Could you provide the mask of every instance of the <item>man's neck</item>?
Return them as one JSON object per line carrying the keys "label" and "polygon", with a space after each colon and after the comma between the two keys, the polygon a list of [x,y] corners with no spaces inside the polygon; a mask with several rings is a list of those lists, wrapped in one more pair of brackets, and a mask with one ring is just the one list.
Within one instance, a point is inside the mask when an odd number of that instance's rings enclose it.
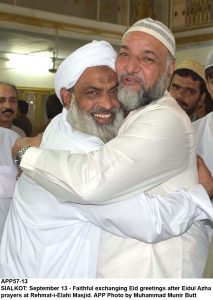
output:
{"label": "man's neck", "polygon": [[192,122],[196,121],[198,118],[196,112],[195,112],[191,114],[190,113],[189,117]]}
{"label": "man's neck", "polygon": [[2,123],[0,121],[0,127],[11,129],[12,125],[12,123],[4,123],[6,122]]}

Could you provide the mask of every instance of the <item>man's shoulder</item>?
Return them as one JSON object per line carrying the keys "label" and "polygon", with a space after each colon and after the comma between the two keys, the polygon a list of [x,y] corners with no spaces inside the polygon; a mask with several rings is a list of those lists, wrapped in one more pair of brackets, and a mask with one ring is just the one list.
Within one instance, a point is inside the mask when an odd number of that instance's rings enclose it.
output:
{"label": "man's shoulder", "polygon": [[169,92],[166,92],[161,98],[154,103],[153,102],[153,107],[150,106],[150,110],[152,110],[156,112],[156,114],[161,114],[167,118],[167,121],[170,117],[170,119],[174,118],[172,119],[183,122],[186,124],[191,126],[191,121],[186,113],[180,106],[177,102],[171,95]]}
{"label": "man's shoulder", "polygon": [[144,117],[144,115],[149,116],[147,115],[154,116],[161,115],[165,115],[169,116],[169,114],[174,114],[181,118],[185,118],[189,120],[188,116],[178,104],[176,100],[171,96],[169,92],[166,92],[162,97],[146,106],[134,111],[132,111],[129,115],[129,117],[133,116],[138,117]]}
{"label": "man's shoulder", "polygon": [[87,134],[76,130],[72,128],[71,124],[67,121],[66,116],[66,112],[56,116],[49,124],[45,131],[43,135],[42,142],[41,146],[45,148],[71,150],[74,152],[87,152],[93,150],[95,150],[104,144],[98,137]]}
{"label": "man's shoulder", "polygon": [[12,125],[11,130],[15,131],[18,135],[19,133],[19,136],[24,137],[26,136],[25,132],[20,128],[14,125]]}
{"label": "man's shoulder", "polygon": [[204,126],[208,125],[206,124],[212,124],[213,126],[213,112],[208,113],[206,116],[205,116],[199,119],[194,122],[193,123],[194,127],[197,128]]}
{"label": "man's shoulder", "polygon": [[191,121],[187,115],[178,104],[174,98],[167,92],[163,97],[147,106],[131,112],[125,120],[119,131],[120,133],[125,131],[132,126],[136,127],[145,125],[150,124],[151,127],[155,124],[158,124],[159,129],[162,129],[170,127],[171,128],[181,127],[184,131],[191,132],[192,128]]}
{"label": "man's shoulder", "polygon": [[173,98],[169,92],[165,92],[165,94],[154,103],[153,104],[160,107],[164,109],[168,109],[182,114],[185,114],[183,110],[177,102],[174,97]]}
{"label": "man's shoulder", "polygon": [[202,118],[197,120],[198,121],[193,122],[193,128],[194,126],[196,136],[198,140],[202,139],[200,138],[205,139],[207,135],[209,139],[210,138],[209,135],[212,135],[213,129],[213,112],[210,113],[206,115],[206,116]]}
{"label": "man's shoulder", "polygon": [[9,140],[13,140],[14,141],[21,136],[16,132],[13,130],[8,128],[0,127],[0,136],[2,140],[4,136],[5,137]]}

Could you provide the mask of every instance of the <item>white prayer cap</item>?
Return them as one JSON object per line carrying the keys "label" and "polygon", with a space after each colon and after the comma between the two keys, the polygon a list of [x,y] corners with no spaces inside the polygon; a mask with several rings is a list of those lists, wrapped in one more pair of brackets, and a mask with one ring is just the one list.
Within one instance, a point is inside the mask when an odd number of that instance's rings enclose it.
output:
{"label": "white prayer cap", "polygon": [[196,61],[190,60],[185,60],[176,65],[175,70],[182,69],[186,69],[190,70],[194,72],[198,75],[205,81],[205,72],[204,65],[201,64]]}
{"label": "white prayer cap", "polygon": [[94,41],[79,48],[68,56],[61,64],[59,67],[55,77],[55,91],[58,98],[62,101],[60,94],[60,90],[63,88],[70,89],[75,85],[79,78],[85,70],[85,69],[89,67],[102,66],[102,65],[107,66],[114,70],[115,70],[115,62],[117,54],[113,48],[108,42],[104,41]]}
{"label": "white prayer cap", "polygon": [[207,56],[205,68],[206,71],[208,68],[213,66],[213,50],[210,50]]}
{"label": "white prayer cap", "polygon": [[176,46],[174,35],[172,33],[169,28],[159,21],[154,20],[150,18],[146,18],[138,21],[134,24],[127,30],[123,36],[123,38],[124,38],[126,34],[130,32],[139,31],[144,32],[151,35],[160,41],[170,52],[173,57],[175,56]]}

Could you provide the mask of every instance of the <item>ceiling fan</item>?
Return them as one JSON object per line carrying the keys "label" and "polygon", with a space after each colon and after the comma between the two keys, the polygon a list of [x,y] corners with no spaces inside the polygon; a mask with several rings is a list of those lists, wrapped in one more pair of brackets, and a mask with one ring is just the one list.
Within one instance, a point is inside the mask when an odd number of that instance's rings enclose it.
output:
{"label": "ceiling fan", "polygon": [[0,61],[9,61],[9,59],[5,57],[0,57]]}
{"label": "ceiling fan", "polygon": [[4,63],[9,61],[9,59],[6,55],[7,53],[3,51],[0,51],[0,63]]}
{"label": "ceiling fan", "polygon": [[[39,42],[35,42],[37,49],[36,48],[32,51],[25,51],[27,52],[16,50],[18,51],[5,51],[1,49],[0,50],[0,69],[2,70],[6,70],[17,69],[22,67],[20,63],[20,61],[24,61],[24,57],[31,57],[32,59],[36,59],[39,57],[42,59],[49,58],[50,60],[49,65],[50,63],[49,67],[47,62],[46,70],[50,72],[51,73],[56,73],[57,69],[59,65],[64,59],[65,58],[59,58],[58,55],[59,50],[58,45],[58,33],[56,28],[55,31],[55,37],[53,41],[52,39],[53,44],[48,47],[47,48],[43,47],[42,48],[44,49],[38,49],[38,46]],[[16,59],[19,63],[13,65],[13,61]],[[46,45],[48,46],[45,40]],[[52,60],[52,64],[51,63]]]}
{"label": "ceiling fan", "polygon": [[47,70],[51,73],[56,73],[57,71],[58,66],[60,63],[61,62],[65,59],[61,58],[59,58],[56,51],[54,49],[53,54],[52,58],[51,56],[52,62],[52,68],[51,68]]}
{"label": "ceiling fan", "polygon": [[47,70],[51,73],[55,73],[57,72],[57,68],[60,62],[62,62],[64,59],[58,57],[58,32],[56,27],[55,32],[55,48],[53,50],[53,55],[51,59],[52,59],[52,68],[51,68]]}
{"label": "ceiling fan", "polygon": [[56,73],[57,70],[56,65],[56,59],[57,61],[56,53],[57,52],[53,51],[52,64],[53,62],[52,68],[51,68],[47,70],[51,73]]}

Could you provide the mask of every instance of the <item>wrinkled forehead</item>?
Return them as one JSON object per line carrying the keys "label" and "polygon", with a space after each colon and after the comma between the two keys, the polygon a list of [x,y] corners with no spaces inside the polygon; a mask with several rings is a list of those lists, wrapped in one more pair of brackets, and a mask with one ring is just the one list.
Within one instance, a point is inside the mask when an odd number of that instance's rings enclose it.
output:
{"label": "wrinkled forehead", "polygon": [[[157,39],[154,37],[146,33],[142,32],[130,32],[125,35],[125,36],[120,47],[120,51],[126,51],[132,55],[134,55],[138,57],[139,58],[143,59],[144,56],[149,55],[150,55],[157,60],[160,64],[165,65],[168,57],[169,53],[168,49]],[[117,66],[117,60],[116,62],[116,68]]]}
{"label": "wrinkled forehead", "polygon": [[153,36],[149,34],[144,32],[134,31],[135,32],[130,32],[125,35],[123,39],[121,44],[121,48],[124,47],[125,47],[128,49],[133,49],[133,48],[138,50],[138,52],[142,51],[144,48],[145,47],[149,47],[151,50],[152,48],[154,49],[158,52],[160,50],[167,54],[168,54],[168,50],[166,46],[163,43]]}
{"label": "wrinkled forehead", "polygon": [[172,83],[177,84],[178,84],[182,87],[188,87],[195,86],[199,88],[200,90],[200,81],[199,79],[195,79],[189,74],[184,74],[182,77],[182,74],[175,73],[172,80]]}

